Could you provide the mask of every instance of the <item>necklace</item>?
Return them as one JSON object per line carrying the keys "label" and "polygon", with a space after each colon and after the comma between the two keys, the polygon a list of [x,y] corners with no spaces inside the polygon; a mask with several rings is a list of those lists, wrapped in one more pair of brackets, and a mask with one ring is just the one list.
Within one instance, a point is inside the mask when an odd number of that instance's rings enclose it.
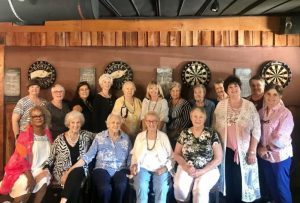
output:
{"label": "necklace", "polygon": [[157,130],[156,133],[155,140],[153,146],[151,148],[149,147],[148,138],[148,131],[146,131],[146,135],[147,149],[148,151],[152,151],[154,148],[156,144],[157,136]]}
{"label": "necklace", "polygon": [[[127,109],[129,113],[134,114],[135,110],[135,102],[133,97],[133,111],[130,111],[126,104],[125,97],[124,98],[124,104]],[[129,101],[128,103],[130,103]]]}
{"label": "necklace", "polygon": [[[158,97],[157,100],[156,99],[155,104],[152,110],[153,111],[154,111],[158,102]],[[149,100],[148,109],[148,113],[150,110],[150,108],[151,100]]]}
{"label": "necklace", "polygon": [[69,143],[73,145],[77,143],[78,139],[78,136],[74,136],[76,137],[74,138],[73,139],[69,131],[67,133],[68,137],[68,141],[71,142]]}

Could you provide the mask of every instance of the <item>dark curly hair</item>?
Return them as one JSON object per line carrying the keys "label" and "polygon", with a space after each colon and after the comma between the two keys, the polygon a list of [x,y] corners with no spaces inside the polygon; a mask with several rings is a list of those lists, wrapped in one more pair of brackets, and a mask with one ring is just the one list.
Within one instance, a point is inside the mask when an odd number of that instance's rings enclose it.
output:
{"label": "dark curly hair", "polygon": [[237,84],[241,89],[241,81],[238,77],[234,75],[231,75],[227,77],[224,82],[224,89],[227,94],[228,88],[228,86],[232,84]]}

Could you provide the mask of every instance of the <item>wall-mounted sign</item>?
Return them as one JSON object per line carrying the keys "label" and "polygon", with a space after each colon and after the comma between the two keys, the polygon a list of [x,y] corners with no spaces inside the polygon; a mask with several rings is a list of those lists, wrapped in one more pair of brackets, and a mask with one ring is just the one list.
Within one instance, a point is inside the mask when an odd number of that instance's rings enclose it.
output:
{"label": "wall-mounted sign", "polygon": [[249,83],[249,81],[251,78],[251,76],[252,70],[248,68],[235,68],[234,70],[234,74],[238,77],[239,77],[242,83],[241,90],[241,95],[242,97],[246,97],[250,95],[251,95],[251,91]]}
{"label": "wall-mounted sign", "polygon": [[7,68],[6,70],[5,68],[4,83],[4,91],[5,101],[10,102],[14,102],[19,100],[20,98],[21,91],[20,90],[20,68]]}
{"label": "wall-mounted sign", "polygon": [[96,73],[95,68],[80,68],[80,82],[84,81],[88,82],[91,87],[92,90],[95,90],[95,83]]}
{"label": "wall-mounted sign", "polygon": [[132,81],[133,79],[133,72],[130,66],[127,64],[121,61],[114,61],[107,66],[104,72],[105,73],[110,74],[114,80],[113,81],[113,88],[117,89],[121,89],[124,82],[127,81]]}
{"label": "wall-mounted sign", "polygon": [[28,78],[29,80],[33,80],[33,79],[37,80],[39,84],[42,89],[45,89],[51,86],[55,82],[56,78],[56,71],[54,67],[49,63],[46,61],[36,61],[29,67],[28,72]]}
{"label": "wall-mounted sign", "polygon": [[168,67],[160,67],[162,68],[157,68],[157,83],[161,85],[165,98],[169,96],[169,91],[170,85],[173,80],[172,73],[173,73],[173,69]]}

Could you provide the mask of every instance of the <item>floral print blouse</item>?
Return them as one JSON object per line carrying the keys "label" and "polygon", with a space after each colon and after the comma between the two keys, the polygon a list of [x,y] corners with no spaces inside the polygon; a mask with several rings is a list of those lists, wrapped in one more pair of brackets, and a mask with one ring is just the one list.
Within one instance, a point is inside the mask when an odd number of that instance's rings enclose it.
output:
{"label": "floral print blouse", "polygon": [[182,155],[187,162],[189,164],[193,166],[197,169],[201,169],[205,167],[213,158],[214,157],[213,150],[213,145],[216,143],[220,143],[220,141],[218,133],[211,128],[205,127],[202,133],[199,137],[195,137],[192,132],[191,128],[183,130],[180,135],[177,141],[177,142],[183,146],[182,149]]}

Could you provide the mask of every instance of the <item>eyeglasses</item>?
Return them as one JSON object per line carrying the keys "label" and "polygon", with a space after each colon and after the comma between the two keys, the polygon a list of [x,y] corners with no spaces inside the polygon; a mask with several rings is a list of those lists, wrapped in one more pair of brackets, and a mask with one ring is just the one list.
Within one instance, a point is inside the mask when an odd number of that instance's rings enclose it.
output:
{"label": "eyeglasses", "polygon": [[63,91],[53,91],[53,93],[63,93]]}
{"label": "eyeglasses", "polygon": [[147,123],[149,123],[155,124],[159,121],[155,120],[146,120]]}
{"label": "eyeglasses", "polygon": [[44,115],[42,114],[38,115],[32,115],[31,118],[34,119],[40,118],[44,118]]}

